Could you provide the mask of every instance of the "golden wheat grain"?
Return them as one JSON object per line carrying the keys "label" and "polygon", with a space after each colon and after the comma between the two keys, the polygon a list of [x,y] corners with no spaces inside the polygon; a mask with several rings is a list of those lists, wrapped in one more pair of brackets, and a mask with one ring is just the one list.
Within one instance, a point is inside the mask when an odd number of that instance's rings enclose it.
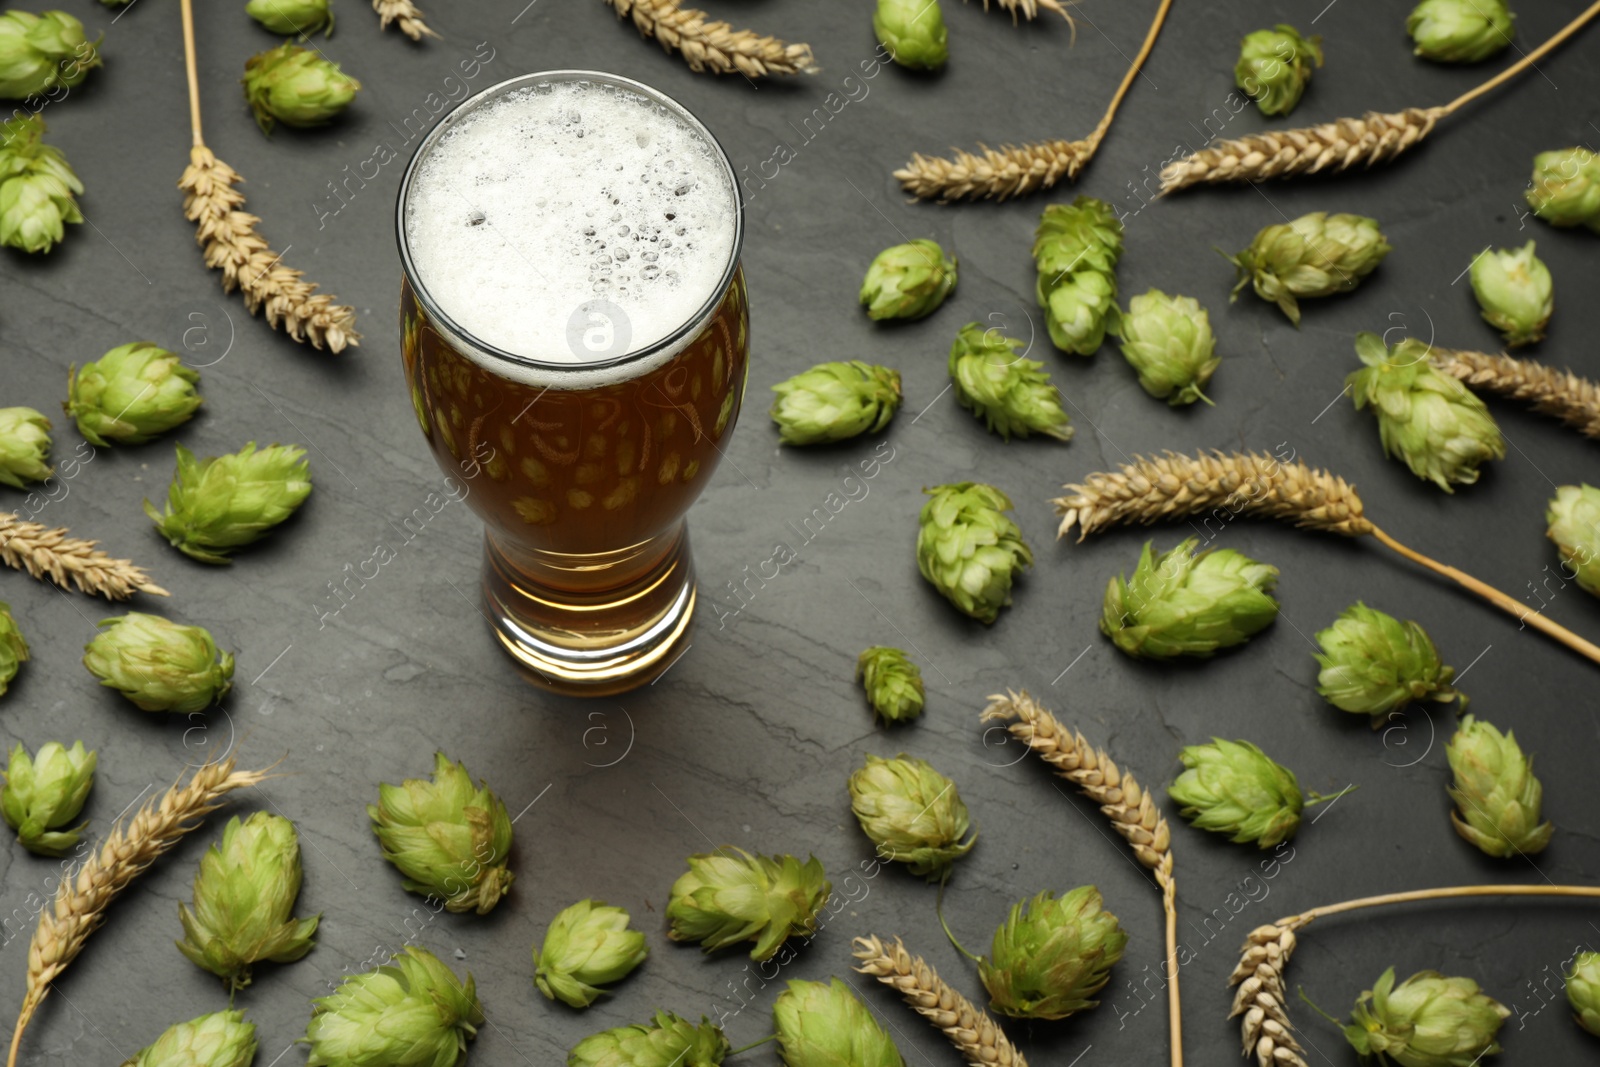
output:
{"label": "golden wheat grain", "polygon": [[753,78],[776,74],[815,73],[818,69],[810,45],[802,43],[791,44],[746,30],[734,30],[727,22],[710,20],[705,12],[680,6],[677,0],[604,0],[623,18],[630,18],[643,37],[656,39],[666,51],[679,53],[694,72],[737,73]]}
{"label": "golden wheat grain", "polygon": [[[1057,0],[996,0],[996,6],[1012,15],[1014,26],[1018,21],[1018,16],[1032,22],[1037,16],[1040,9],[1060,15],[1072,25],[1073,21],[1065,6]],[[984,11],[989,10],[989,0],[983,0]]]}
{"label": "golden wheat grain", "polygon": [[931,199],[943,203],[959,200],[995,199],[1004,200],[1049,187],[1064,179],[1074,181],[1095,149],[1086,141],[1055,140],[994,149],[980,144],[978,154],[956,149],[952,158],[914,154],[910,162],[893,173],[907,193],[918,199]]}
{"label": "golden wheat grain", "polygon": [[380,29],[387,29],[393,22],[400,31],[413,41],[420,42],[424,36],[436,38],[440,36],[424,22],[422,12],[409,0],[372,0],[372,6],[380,17]]}
{"label": "golden wheat grain", "polygon": [[1292,1033],[1293,1027],[1287,1014],[1283,973],[1296,944],[1295,930],[1304,923],[1286,919],[1279,923],[1258,927],[1247,935],[1240,960],[1227,983],[1238,986],[1229,1018],[1241,1016],[1241,1036],[1244,1056],[1255,1058],[1260,1067],[1308,1067],[1303,1057],[1304,1050]]}
{"label": "golden wheat grain", "polygon": [[934,968],[920,957],[911,955],[897,937],[892,948],[871,935],[854,939],[853,954],[860,963],[855,969],[874,978],[898,992],[905,1002],[942,1032],[972,1067],[1026,1067],[1026,1059],[1013,1046],[995,1021],[940,978]]}
{"label": "golden wheat grain", "polygon": [[1531,360],[1519,359],[1507,355],[1435,348],[1430,359],[1436,367],[1471,387],[1528,403],[1537,411],[1553,416],[1591,438],[1600,438],[1600,383]]}
{"label": "golden wheat grain", "polygon": [[169,592],[153,582],[147,572],[127,559],[117,559],[98,549],[96,541],[74,538],[65,528],[47,528],[40,524],[23,521],[13,513],[0,512],[0,561],[11,567],[25,570],[35,578],[47,579],[64,588],[69,582],[82,592],[99,595],[115,600],[126,600],[139,591],[166,597]]}

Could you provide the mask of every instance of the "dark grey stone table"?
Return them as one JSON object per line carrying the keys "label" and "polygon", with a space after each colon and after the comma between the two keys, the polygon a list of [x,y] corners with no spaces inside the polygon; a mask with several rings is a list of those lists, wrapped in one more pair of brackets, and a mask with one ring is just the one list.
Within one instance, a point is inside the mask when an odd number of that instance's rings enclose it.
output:
{"label": "dark grey stone table", "polygon": [[[1058,21],[1014,28],[1002,13],[947,2],[953,60],[936,78],[885,68],[827,121],[807,120],[874,49],[867,3],[716,2],[715,14],[815,46],[823,72],[790,83],[696,76],[592,0],[426,4],[444,39],[415,47],[348,0],[325,50],[366,86],[347,118],[327,131],[260,135],[235,85],[246,56],[273,43],[234,3],[201,5],[199,33],[208,141],[236,169],[274,247],[361,313],[362,347],[331,359],[268,330],[204,268],[174,187],[189,148],[177,5],[141,0],[121,15],[75,0],[68,7],[105,35],[107,65],[45,118],[84,181],[86,223],[49,257],[0,256],[0,402],[56,410],[69,365],[145,337],[204,362],[204,413],[174,437],[204,455],[275,440],[308,447],[317,488],[298,518],[229,568],[202,567],[169,550],[139,511],[171,478],[173,441],[99,452],[39,515],[146,563],[174,596],[135,605],[208,627],[238,658],[237,687],[221,712],[184,722],[144,715],[93,682],[77,662],[107,604],[4,573],[0,585],[33,642],[34,658],[0,707],[5,743],[82,739],[101,753],[92,832],[219,748],[287,773],[233,805],[282,812],[300,825],[307,877],[300,912],[324,914],[317,948],[300,964],[265,968],[239,1000],[260,1027],[262,1065],[298,1063],[309,1001],[346,972],[413,941],[476,975],[489,1018],[470,1056],[488,1067],[557,1063],[581,1035],[668,1010],[725,1015],[736,1045],[769,1033],[768,1006],[786,978],[847,975],[853,934],[902,935],[972,996],[982,989],[935,923],[933,890],[898,870],[860,876],[872,850],[850,817],[844,780],[866,753],[921,755],[955,778],[982,832],[945,902],[957,933],[980,948],[1015,899],[1093,881],[1131,933],[1099,1010],[1064,1023],[1009,1026],[1037,1065],[1165,1063],[1158,892],[1096,812],[976,722],[987,693],[1025,686],[1153,785],[1171,781],[1179,746],[1215,735],[1253,739],[1324,793],[1359,782],[1267,870],[1269,857],[1176,824],[1188,1062],[1223,1067],[1239,1055],[1223,982],[1246,930],[1286,913],[1356,895],[1464,883],[1592,883],[1600,872],[1594,787],[1599,669],[1378,547],[1239,522],[1216,541],[1280,566],[1283,618],[1249,646],[1201,665],[1128,661],[1095,630],[1105,580],[1134,563],[1144,532],[1056,544],[1049,497],[1061,484],[1145,450],[1287,446],[1350,477],[1392,534],[1529,601],[1555,567],[1541,515],[1554,485],[1595,478],[1595,445],[1512,404],[1492,404],[1513,448],[1477,485],[1447,497],[1382,457],[1372,420],[1338,399],[1356,330],[1400,331],[1455,347],[1493,347],[1461,273],[1478,249],[1536,239],[1556,278],[1558,312],[1539,356],[1595,375],[1597,240],[1525,218],[1521,193],[1537,150],[1600,140],[1600,42],[1593,29],[1391,168],[1345,180],[1244,187],[1148,203],[1155,170],[1180,145],[1263,128],[1259,114],[1228,103],[1238,36],[1282,19],[1324,36],[1328,56],[1295,122],[1444,102],[1484,74],[1413,60],[1397,5],[1361,0],[1274,5],[1182,2],[1082,188],[1127,212],[1121,290],[1191,293],[1211,309],[1223,359],[1208,406],[1174,412],[1143,394],[1113,345],[1083,361],[1038,348],[1073,405],[1074,441],[1001,443],[943,392],[949,338],[969,319],[1040,333],[1029,248],[1039,209],[1073,189],[997,207],[909,205],[888,173],[914,150],[1087,133],[1143,34],[1152,4],[1083,3],[1076,46]],[[753,309],[751,387],[742,427],[691,521],[704,601],[692,649],[656,685],[614,701],[555,700],[525,686],[492,644],[476,600],[480,528],[463,506],[446,507],[334,616],[329,591],[441,483],[410,410],[398,357],[394,190],[429,102],[531,70],[561,66],[611,69],[658,85],[697,111],[752,174],[783,144],[793,155],[750,199],[745,260]],[[1450,832],[1443,748],[1454,714],[1442,706],[1376,734],[1315,696],[1311,636],[1355,598],[1423,622],[1460,673],[1474,708],[1535,751],[1557,837],[1536,862],[1491,862]],[[1577,945],[1600,946],[1600,908],[1494,902],[1351,915],[1312,928],[1289,974],[1337,1014],[1387,966],[1469,974],[1518,1013],[1505,1027],[1506,1063],[1577,1064],[1598,1048],[1568,1020],[1555,972]],[[138,883],[58,987],[27,1037],[24,1063],[117,1064],[172,1023],[225,1005],[219,984],[177,954],[177,911],[221,816]],[[380,782],[425,773],[438,746],[490,781],[517,815],[513,894],[491,917],[432,916],[381,858],[363,812]],[[686,855],[722,844],[819,856],[852,898],[804,953],[763,989],[738,953],[711,958],[665,940],[663,908]],[[768,385],[818,360],[867,357],[902,369],[908,402],[886,436],[894,455],[780,574],[740,602],[730,591],[877,446],[781,451],[764,414]],[[917,575],[912,545],[923,485],[981,478],[1008,490],[1039,561],[998,623],[987,629],[953,612]],[[1308,304],[1302,330],[1253,297],[1229,306],[1230,253],[1264,225],[1320,208],[1378,216],[1396,251],[1355,295]],[[626,905],[649,934],[653,956],[639,974],[582,1017],[536,994],[529,951],[556,910],[584,895]],[[962,257],[960,290],[931,320],[880,330],[852,309],[863,265],[882,247],[915,236],[933,236]],[[911,647],[930,681],[926,717],[892,734],[874,727],[850,676],[858,650],[874,642]],[[0,848],[0,1013],[19,1003],[32,915],[58,864]],[[911,1064],[957,1064],[941,1037],[858,975]],[[1600,635],[1600,604],[1552,581],[1547,614],[1585,634]],[[1314,1064],[1354,1063],[1338,1032],[1296,1003]],[[1519,4],[1519,47],[1539,42],[1580,6]],[[341,202],[330,190],[383,147],[401,155]],[[465,85],[459,63],[490,55]],[[777,1063],[769,1047],[734,1062]],[[58,421],[62,454],[79,439]],[[1184,528],[1149,534],[1170,547]]]}

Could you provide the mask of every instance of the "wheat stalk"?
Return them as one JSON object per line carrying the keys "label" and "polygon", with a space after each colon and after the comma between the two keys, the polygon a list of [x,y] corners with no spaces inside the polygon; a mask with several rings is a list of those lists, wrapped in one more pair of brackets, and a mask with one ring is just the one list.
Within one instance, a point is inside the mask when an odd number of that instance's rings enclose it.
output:
{"label": "wheat stalk", "polygon": [[972,1067],[1027,1067],[1025,1058],[1010,1042],[994,1020],[939,977],[935,969],[920,957],[911,955],[898,937],[892,947],[886,946],[877,936],[854,938],[853,954],[860,963],[855,969],[874,978],[898,992],[905,1002],[942,1032]]}
{"label": "wheat stalk", "polygon": [[1183,1067],[1176,931],[1176,888],[1169,827],[1149,792],[1143,789],[1133,775],[1122,771],[1104,751],[1089,744],[1082,734],[1064,727],[1049,710],[1037,703],[1026,691],[991,695],[980,721],[1007,721],[1007,730],[1098,806],[1111,822],[1114,830],[1128,842],[1139,862],[1152,871],[1161,890],[1165,929],[1172,1067]]}
{"label": "wheat stalk", "polygon": [[680,6],[678,0],[605,0],[621,18],[630,18],[643,37],[656,39],[667,53],[678,52],[694,72],[709,71],[716,74],[739,73],[751,78],[777,74],[815,73],[818,69],[810,45],[802,43],[789,44],[775,38],[744,30],[735,30],[725,21],[711,21],[705,12]]}
{"label": "wheat stalk", "polygon": [[393,23],[397,24],[399,30],[414,42],[421,42],[424,36],[438,38],[438,34],[423,22],[422,12],[409,0],[372,0],[372,6],[380,17],[380,30],[386,29]]}
{"label": "wheat stalk", "polygon": [[1505,354],[1491,354],[1460,350],[1434,349],[1431,358],[1433,366],[1472,387],[1529,403],[1539,412],[1553,416],[1591,438],[1600,438],[1600,383],[1530,360],[1518,359]]}
{"label": "wheat stalk", "polygon": [[[1014,26],[1018,21],[1018,17],[1031,21],[1035,19],[1041,9],[1061,15],[1075,29],[1075,25],[1065,6],[1057,0],[996,0],[997,7],[1011,14]],[[989,10],[989,0],[983,0],[984,11]]]}
{"label": "wheat stalk", "polygon": [[47,528],[40,524],[21,520],[16,514],[0,512],[0,561],[13,568],[26,570],[34,578],[47,578],[59,586],[66,587],[70,581],[80,591],[114,600],[126,600],[139,591],[164,597],[169,592],[153,582],[147,572],[127,559],[115,559],[96,547],[99,542],[72,537],[66,528]]}
{"label": "wheat stalk", "polygon": [[109,905],[159,858],[199,825],[199,820],[220,806],[225,794],[257,784],[268,776],[268,771],[236,771],[233,756],[219,761],[208,762],[196,770],[186,786],[178,781],[157,800],[148,801],[132,818],[115,826],[95,854],[84,863],[73,880],[61,882],[52,907],[43,910],[29,947],[25,993],[10,1045],[7,1067],[15,1067],[22,1035],[54,982],[78,955],[91,934],[106,922]]}

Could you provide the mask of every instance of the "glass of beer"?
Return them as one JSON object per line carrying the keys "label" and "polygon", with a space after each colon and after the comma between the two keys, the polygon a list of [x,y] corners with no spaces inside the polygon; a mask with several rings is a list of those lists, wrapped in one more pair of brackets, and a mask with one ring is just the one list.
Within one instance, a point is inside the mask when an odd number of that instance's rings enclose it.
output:
{"label": "glass of beer", "polygon": [[733,166],[710,132],[682,106],[652,88],[613,74],[555,70],[508,80],[464,101],[421,141],[401,183],[397,209],[404,369],[419,424],[452,488],[486,523],[483,599],[494,634],[531,681],[561,693],[602,695],[653,681],[684,649],[697,594],[684,516],[710,479],[740,410],[747,374],[747,300],[739,261],[742,221]]}

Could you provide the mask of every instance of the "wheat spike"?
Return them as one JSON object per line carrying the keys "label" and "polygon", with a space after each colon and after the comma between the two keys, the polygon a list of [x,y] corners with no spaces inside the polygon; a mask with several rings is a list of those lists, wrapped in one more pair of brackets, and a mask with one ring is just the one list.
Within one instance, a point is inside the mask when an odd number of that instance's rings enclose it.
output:
{"label": "wheat spike", "polygon": [[891,948],[875,936],[854,938],[853,954],[860,963],[855,969],[874,978],[898,992],[905,1002],[942,1032],[972,1067],[1027,1067],[1025,1058],[1009,1041],[993,1019],[941,979],[935,970],[920,957],[912,956],[897,937]]}
{"label": "wheat spike", "polygon": [[725,21],[711,21],[705,12],[680,6],[677,0],[604,0],[623,18],[630,18],[643,37],[656,39],[667,52],[678,52],[694,72],[709,71],[716,74],[737,73],[753,78],[776,74],[815,73],[818,69],[810,45],[802,43],[789,44],[775,38],[744,30],[735,30]]}
{"label": "wheat spike", "polygon": [[1244,1056],[1255,1058],[1259,1067],[1308,1067],[1303,1055],[1304,1050],[1293,1035],[1293,1027],[1287,1014],[1283,973],[1296,945],[1295,930],[1305,923],[1296,920],[1282,920],[1277,924],[1259,927],[1247,935],[1240,961],[1227,983],[1238,986],[1229,1018],[1241,1016],[1241,1036]]}
{"label": "wheat spike", "polygon": [[1054,140],[994,149],[980,144],[980,154],[955,149],[953,159],[914,154],[911,161],[893,175],[911,197],[946,203],[959,200],[997,199],[1004,200],[1053,186],[1061,180],[1075,180],[1096,148],[1088,140],[1076,141]]}
{"label": "wheat spike", "polygon": [[[1019,17],[1029,21],[1035,20],[1040,9],[1045,10],[1059,15],[1075,28],[1072,18],[1064,6],[1057,0],[996,0],[997,7],[1011,14],[1015,26]],[[989,10],[989,0],[983,0],[984,11]]]}
{"label": "wheat spike", "polygon": [[336,353],[358,344],[353,308],[335,304],[329,295],[316,293],[317,285],[304,281],[302,272],[285,266],[254,229],[261,219],[242,210],[246,198],[233,187],[242,180],[239,174],[218,158],[203,144],[198,142],[191,148],[191,159],[178,184],[185,194],[184,215],[197,224],[197,241],[203,249],[207,266],[222,269],[224,291],[241,290],[250,313],[261,312],[272,327],[283,329],[293,338]]}
{"label": "wheat spike", "polygon": [[1600,438],[1600,383],[1530,360],[1517,359],[1508,355],[1444,349],[1435,349],[1430,357],[1434,366],[1470,386],[1531,404],[1536,411],[1553,416],[1591,438]]}
{"label": "wheat spike", "polygon": [[11,567],[25,570],[35,578],[47,578],[59,586],[66,587],[70,581],[80,591],[114,600],[130,599],[136,591],[167,597],[168,591],[153,582],[147,572],[127,559],[117,559],[98,549],[96,541],[74,538],[65,528],[47,528],[40,524],[23,521],[13,513],[0,512],[0,561]]}
{"label": "wheat spike", "polygon": [[387,29],[392,23],[396,24],[399,30],[414,42],[421,42],[424,36],[438,38],[438,34],[425,24],[421,11],[409,0],[372,0],[372,6],[380,17],[380,29]]}
{"label": "wheat spike", "polygon": [[25,994],[12,1038],[7,1067],[15,1067],[22,1034],[49,991],[51,984],[79,954],[89,936],[106,921],[108,906],[154,862],[200,825],[199,820],[220,806],[226,793],[256,785],[268,776],[267,771],[236,771],[233,757],[201,765],[185,785],[178,781],[159,798],[148,801],[132,818],[118,824],[71,881],[62,880],[52,906],[42,911],[29,948]]}

